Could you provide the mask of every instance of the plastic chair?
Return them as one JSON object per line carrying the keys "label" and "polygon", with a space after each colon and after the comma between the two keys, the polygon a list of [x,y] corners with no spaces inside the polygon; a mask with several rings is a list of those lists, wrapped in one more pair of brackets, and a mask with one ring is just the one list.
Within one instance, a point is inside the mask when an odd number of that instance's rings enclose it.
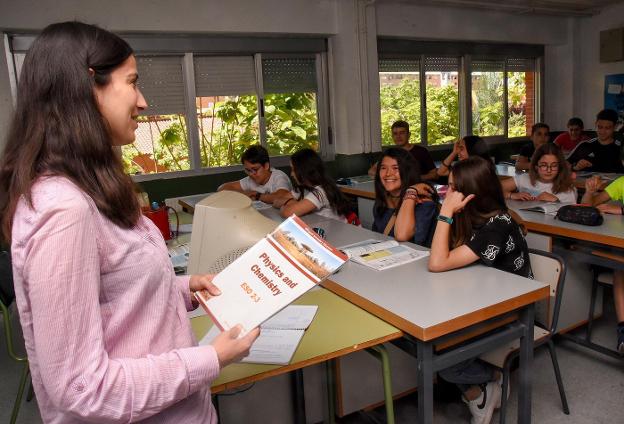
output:
{"label": "plastic chair", "polygon": [[[557,255],[539,250],[529,249],[530,255],[530,260],[535,280],[550,284],[550,299],[546,305],[555,305],[551,308],[539,303],[536,308],[536,324],[534,328],[534,348],[546,344],[549,350],[558,387],[563,411],[566,415],[570,414],[554,345],[552,338],[556,331],[563,290],[566,271],[563,259]],[[507,345],[482,355],[481,359],[500,369],[503,373],[502,396],[500,414],[500,420],[501,424],[505,423],[505,416],[511,363],[514,358],[518,356],[520,347],[520,340],[515,340]]]}
{"label": "plastic chair", "polygon": [[10,421],[11,424],[15,424],[20,407],[23,395],[29,375],[29,366],[27,358],[17,355],[14,350],[12,329],[9,308],[13,302],[15,297],[13,286],[13,282],[10,255],[8,251],[0,251],[0,311],[1,309],[8,354],[11,358],[17,362],[23,364],[23,368],[17,394]]}
{"label": "plastic chair", "polygon": [[614,276],[612,271],[606,271],[602,272],[594,267],[593,273],[592,290],[591,294],[590,307],[588,315],[586,335],[586,341],[591,344],[591,336],[593,325],[597,292],[598,286],[607,287],[613,287],[613,282]]}

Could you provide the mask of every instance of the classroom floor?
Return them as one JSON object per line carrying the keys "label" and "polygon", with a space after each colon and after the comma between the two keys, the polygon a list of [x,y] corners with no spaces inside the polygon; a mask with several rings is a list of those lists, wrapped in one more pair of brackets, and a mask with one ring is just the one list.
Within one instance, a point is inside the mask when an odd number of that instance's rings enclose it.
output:
{"label": "classroom floor", "polygon": [[[599,354],[565,341],[558,341],[557,351],[571,414],[567,416],[563,414],[550,359],[546,348],[539,349],[535,352],[533,386],[533,422],[539,424],[550,423],[583,424],[624,423],[624,409],[622,403],[624,396],[624,360],[620,361]],[[11,414],[19,377],[19,370],[6,354],[6,345],[2,334],[0,352],[0,423],[8,422]],[[434,420],[436,424],[469,423],[470,416],[467,408],[453,392],[441,391],[437,389]],[[594,340],[612,348],[615,344],[615,318],[610,293],[605,293],[605,317],[597,321],[594,332]],[[414,423],[417,415],[417,394],[406,397],[395,402],[396,423]],[[385,422],[385,411],[383,407],[367,412],[360,411],[338,420],[342,424],[356,424],[381,423]],[[32,424],[41,423],[36,400],[22,405],[17,422]],[[516,408],[515,373],[512,373],[512,388],[508,412],[507,423],[516,423]],[[498,422],[499,417],[496,411],[492,423]]]}

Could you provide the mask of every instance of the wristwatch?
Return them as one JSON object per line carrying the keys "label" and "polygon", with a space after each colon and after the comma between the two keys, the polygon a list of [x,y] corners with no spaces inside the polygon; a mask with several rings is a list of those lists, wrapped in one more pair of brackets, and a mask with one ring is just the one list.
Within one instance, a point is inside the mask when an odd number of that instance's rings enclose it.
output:
{"label": "wristwatch", "polygon": [[258,201],[259,201],[262,193],[258,192],[255,195],[255,200]]}

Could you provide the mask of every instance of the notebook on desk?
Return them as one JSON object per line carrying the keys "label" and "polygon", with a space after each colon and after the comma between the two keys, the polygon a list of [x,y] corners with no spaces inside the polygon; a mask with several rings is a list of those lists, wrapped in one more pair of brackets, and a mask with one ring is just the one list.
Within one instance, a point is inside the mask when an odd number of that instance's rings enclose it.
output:
{"label": "notebook on desk", "polygon": [[[313,320],[318,309],[318,305],[289,305],[261,325],[261,334],[251,346],[249,355],[240,362],[251,363],[285,365],[289,364],[307,329]],[[199,345],[208,345],[220,332],[217,326],[213,326],[209,332],[200,340]]]}

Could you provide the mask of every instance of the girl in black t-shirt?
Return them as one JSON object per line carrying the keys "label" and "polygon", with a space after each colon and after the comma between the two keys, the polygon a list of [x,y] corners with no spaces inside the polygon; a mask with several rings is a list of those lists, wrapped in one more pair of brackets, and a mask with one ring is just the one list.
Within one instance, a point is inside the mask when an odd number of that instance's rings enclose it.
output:
{"label": "girl in black t-shirt", "polygon": [[526,277],[532,278],[527,245],[520,225],[515,221],[506,207],[501,186],[492,163],[479,157],[471,157],[454,165],[449,176],[449,189],[441,209],[432,245],[429,266],[430,271],[438,272],[458,268],[479,261],[485,265]]}
{"label": "girl in black t-shirt", "polygon": [[[533,278],[532,274],[527,245],[521,227],[510,214],[505,204],[502,189],[492,163],[479,157],[471,157],[452,166],[449,178],[449,189],[440,211],[430,253],[429,271],[438,272],[459,268],[478,261],[485,265],[526,277]],[[472,359],[440,371],[440,377],[458,385],[473,417],[473,422],[489,423],[494,410],[500,405],[502,375],[490,365],[476,359]]]}

